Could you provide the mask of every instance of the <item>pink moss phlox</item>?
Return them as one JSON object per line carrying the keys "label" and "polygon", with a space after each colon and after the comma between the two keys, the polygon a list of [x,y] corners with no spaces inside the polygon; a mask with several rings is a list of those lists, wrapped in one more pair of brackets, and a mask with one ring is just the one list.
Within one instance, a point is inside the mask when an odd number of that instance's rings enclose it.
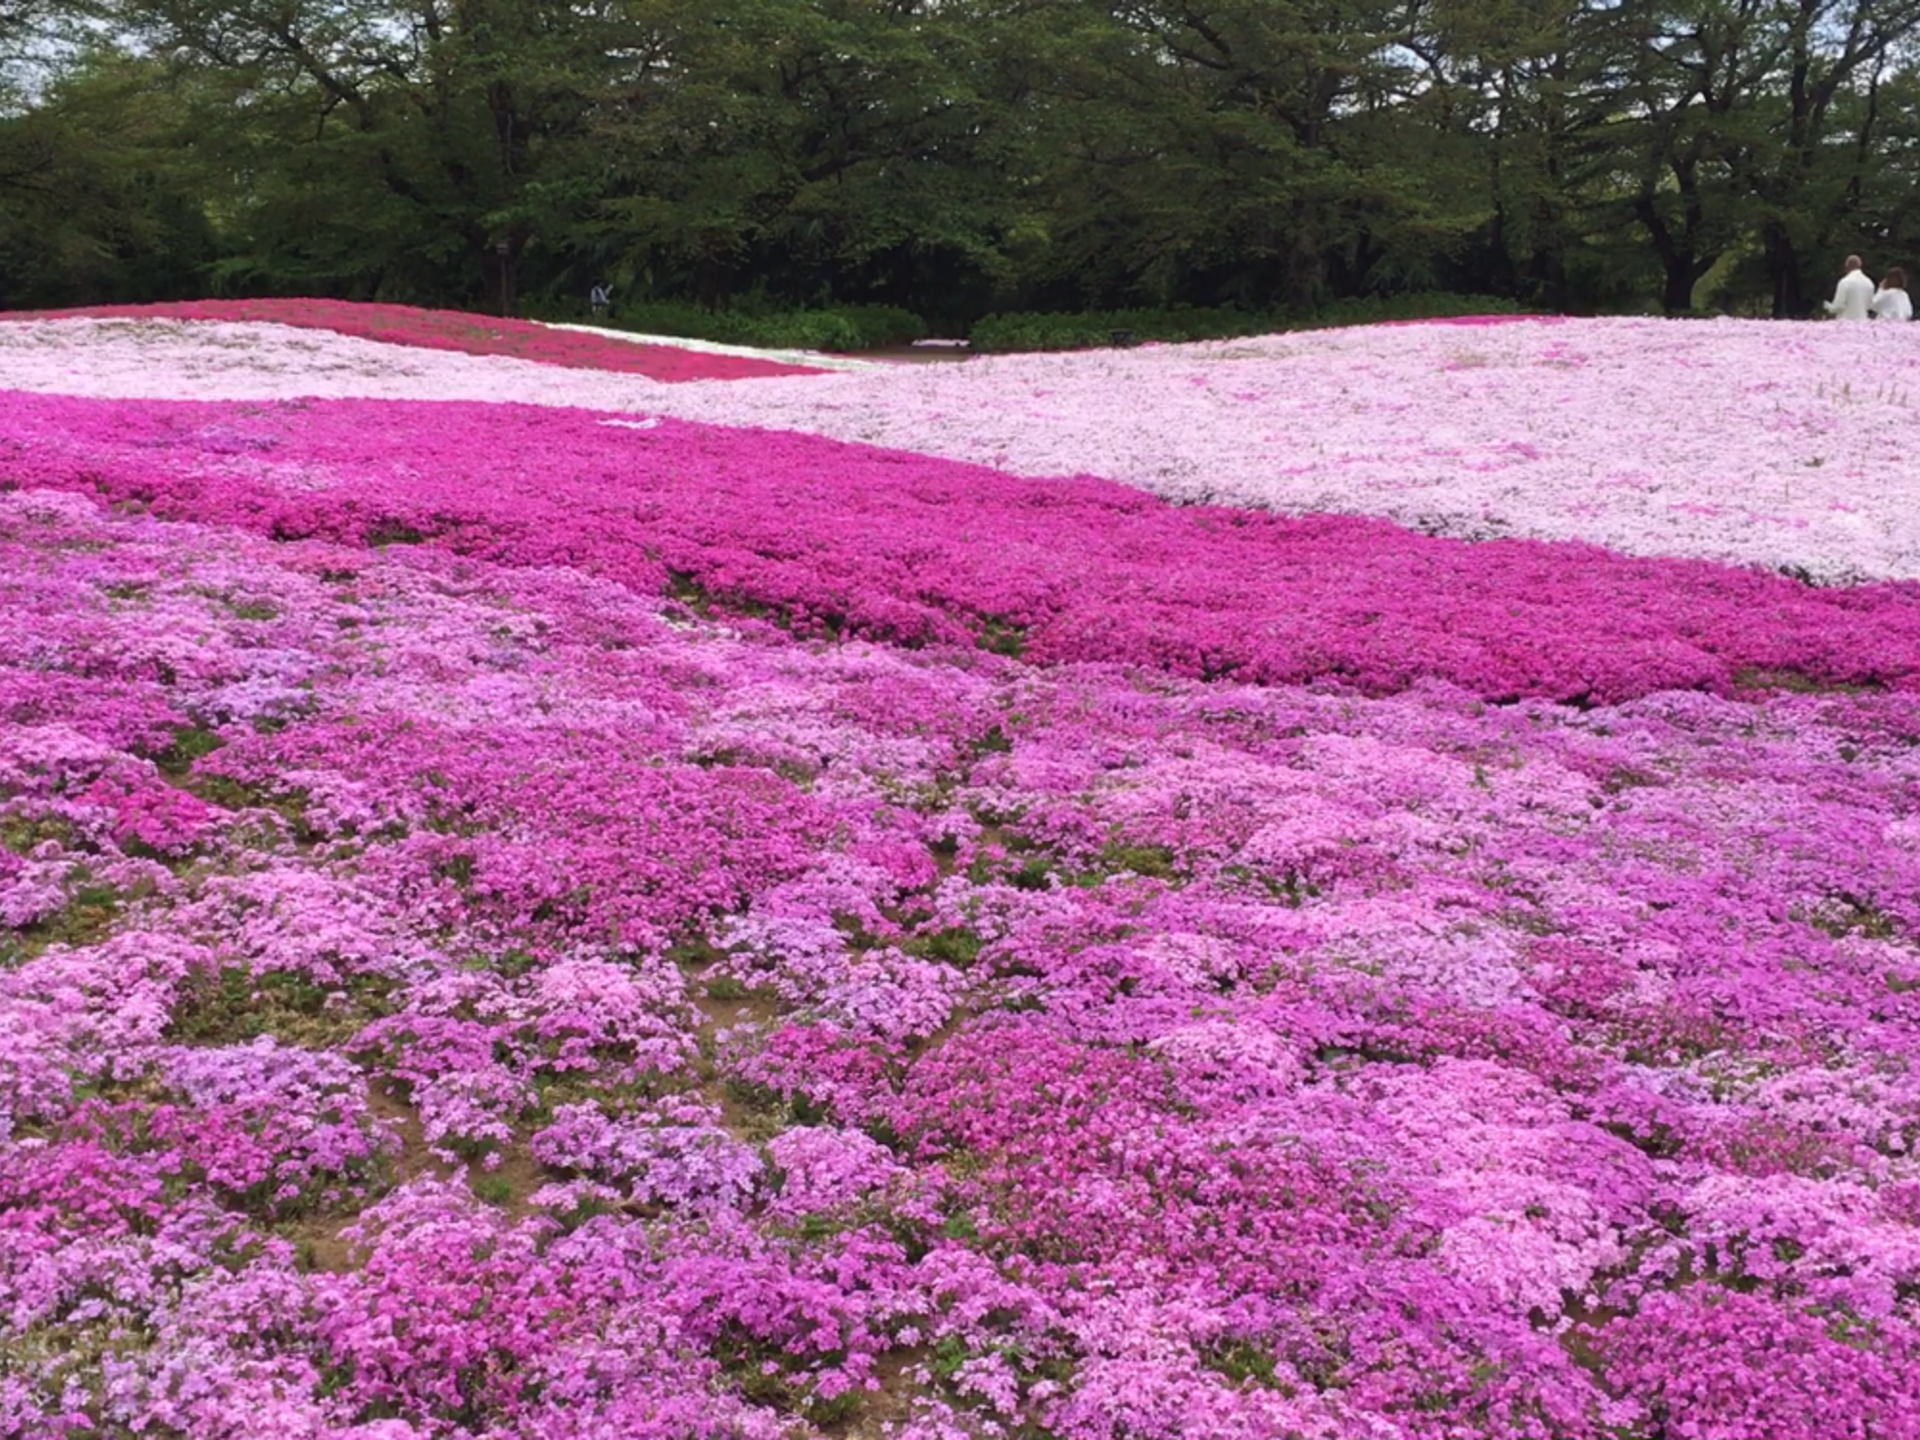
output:
{"label": "pink moss phlox", "polygon": [[[1420,678],[1390,693],[1181,679],[1155,667],[1025,663],[966,645],[828,643],[562,562],[498,564],[439,545],[273,538],[260,527],[120,512],[78,491],[0,495],[0,580],[13,607],[0,664],[0,1148],[0,1421],[26,1433],[248,1435],[250,1422],[330,1440],[788,1440],[898,1416],[920,1440],[1033,1428],[1056,1435],[1605,1440],[1620,1433],[1900,1440],[1920,1330],[1920,987],[1915,692],[1664,691],[1582,710]],[[123,822],[126,799],[153,796],[159,831]]]}
{"label": "pink moss phlox", "polygon": [[[1030,662],[1120,661],[1190,677],[1285,683],[1330,679],[1380,694],[1435,676],[1496,701],[1525,695],[1608,703],[1666,689],[1911,684],[1920,650],[1920,597],[1906,584],[1818,591],[1778,577],[1699,562],[1623,558],[1586,546],[1513,540],[1473,544],[1414,535],[1382,522],[1333,515],[1299,519],[1169,506],[1101,481],[1025,480],[976,467],[803,437],[665,423],[644,433],[609,428],[589,414],[490,406],[319,402],[257,410],[17,396],[7,423],[23,448],[0,461],[9,483],[102,492],[173,516],[350,544],[424,543],[511,565],[569,565],[651,594],[675,582],[722,603],[773,610],[802,635],[847,630],[899,641],[1016,645]],[[258,443],[241,464],[208,449],[207,435],[239,425]]]}
{"label": "pink moss phlox", "polygon": [[384,343],[477,355],[501,355],[563,367],[636,374],[665,383],[814,374],[812,368],[743,356],[701,353],[666,345],[643,345],[511,319],[396,305],[303,298],[176,302],[140,305],[97,306],[53,311],[0,313],[0,322],[26,322],[72,318],[261,323],[325,331]]}

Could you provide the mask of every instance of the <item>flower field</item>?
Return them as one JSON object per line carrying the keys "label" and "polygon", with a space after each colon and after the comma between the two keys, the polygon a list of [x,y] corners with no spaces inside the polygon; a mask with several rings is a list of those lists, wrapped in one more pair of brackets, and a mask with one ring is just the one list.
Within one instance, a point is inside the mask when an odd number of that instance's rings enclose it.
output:
{"label": "flower field", "polygon": [[[1415,326],[912,369],[733,378],[696,352],[627,369],[458,350],[316,305],[298,329],[228,317],[0,323],[0,1435],[409,1440],[1914,1440],[1920,1414],[1920,496],[1893,438],[1920,351],[1874,328],[1587,322]],[[1692,383],[1691,429],[1666,422]]]}
{"label": "flower field", "polygon": [[558,327],[532,322],[395,306],[318,301],[265,299],[246,301],[211,301],[152,306],[122,306],[75,312],[40,312],[0,318],[32,324],[44,335],[47,322],[66,317],[84,318],[90,325],[114,319],[130,322],[129,329],[176,330],[183,324],[205,336],[215,326],[233,326],[229,338],[248,345],[263,327],[285,328],[457,354],[510,357],[541,364],[645,376],[662,382],[759,377],[811,372],[811,368],[750,357],[667,345],[636,345],[588,327]]}
{"label": "flower field", "polygon": [[542,326],[551,343],[621,356],[618,374],[437,349],[438,331],[506,324],[463,317],[421,330],[406,346],[365,341],[371,321],[339,334],[275,325],[180,324],[153,310],[142,318],[0,324],[0,374],[13,389],[119,398],[268,399],[294,397],[520,401],[807,433],[1042,477],[1092,475],[1176,501],[1380,517],[1427,535],[1584,541],[1631,555],[1684,557],[1775,570],[1826,583],[1920,577],[1920,468],[1912,463],[1920,374],[1920,335],[1891,326],[1790,326],[1726,320],[1683,325],[1632,319],[1392,325],[1196,345],[977,359],[963,366],[895,366],[855,373],[658,386],[646,379],[731,378],[726,357],[687,352],[662,361],[658,348]]}

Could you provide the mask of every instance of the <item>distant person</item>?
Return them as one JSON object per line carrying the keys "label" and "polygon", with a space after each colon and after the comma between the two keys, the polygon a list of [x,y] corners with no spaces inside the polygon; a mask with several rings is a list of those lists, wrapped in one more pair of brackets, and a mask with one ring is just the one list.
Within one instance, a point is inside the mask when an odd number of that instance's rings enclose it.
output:
{"label": "distant person", "polygon": [[1851,254],[1845,261],[1845,273],[1837,285],[1834,298],[1824,304],[1827,313],[1843,320],[1867,321],[1870,317],[1875,288],[1872,281],[1864,274],[1860,257]]}
{"label": "distant person", "polygon": [[593,285],[590,292],[590,306],[592,314],[595,318],[604,316],[610,305],[610,296],[608,288],[604,283]]}
{"label": "distant person", "polygon": [[1904,271],[1895,266],[1887,271],[1873,297],[1870,308],[1875,317],[1882,320],[1911,321],[1914,313],[1912,301],[1906,290]]}

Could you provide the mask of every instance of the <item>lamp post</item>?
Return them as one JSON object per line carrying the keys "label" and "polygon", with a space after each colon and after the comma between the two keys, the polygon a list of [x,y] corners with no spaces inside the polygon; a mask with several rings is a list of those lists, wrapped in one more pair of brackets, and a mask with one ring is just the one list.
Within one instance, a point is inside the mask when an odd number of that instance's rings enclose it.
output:
{"label": "lamp post", "polygon": [[511,292],[509,274],[509,260],[511,252],[511,241],[503,237],[496,244],[495,248],[499,263],[500,297],[501,316],[507,319],[511,314]]}

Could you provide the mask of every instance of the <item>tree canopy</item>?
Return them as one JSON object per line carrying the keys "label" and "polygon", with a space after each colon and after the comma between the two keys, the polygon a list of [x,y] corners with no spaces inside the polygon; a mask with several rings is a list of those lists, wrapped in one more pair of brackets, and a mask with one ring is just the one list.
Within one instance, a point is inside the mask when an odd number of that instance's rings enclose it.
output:
{"label": "tree canopy", "polygon": [[300,293],[486,307],[580,297],[599,280],[623,296],[788,306],[877,301],[960,325],[991,309],[1228,303],[1300,311],[1354,297],[1448,288],[1557,309],[1730,307],[1753,313],[1805,314],[1850,249],[1882,265],[1915,259],[1920,0],[573,0],[0,0],[0,305],[25,306],[218,294]]}

